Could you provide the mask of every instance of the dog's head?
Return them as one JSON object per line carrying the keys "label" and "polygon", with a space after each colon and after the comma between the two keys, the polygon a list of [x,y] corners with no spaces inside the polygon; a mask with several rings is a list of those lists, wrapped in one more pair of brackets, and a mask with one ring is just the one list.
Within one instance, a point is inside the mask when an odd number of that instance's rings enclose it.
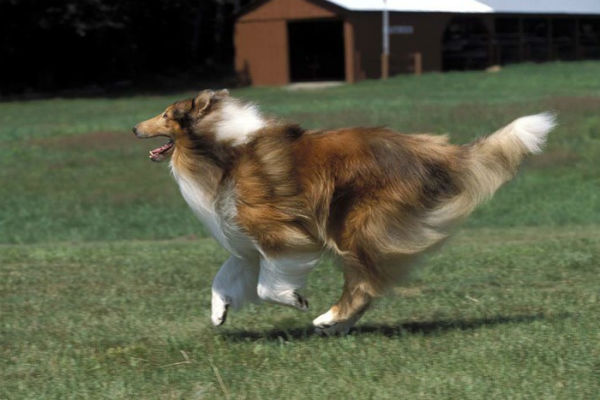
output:
{"label": "dog's head", "polygon": [[207,142],[216,140],[215,131],[222,119],[223,109],[226,103],[236,100],[230,98],[227,90],[214,91],[210,90],[203,90],[195,98],[178,101],[168,107],[160,114],[150,119],[139,123],[133,127],[133,133],[139,138],[150,138],[160,136],[168,138],[168,143],[150,151],[149,158],[153,161],[159,162],[168,158],[176,148],[176,144]]}

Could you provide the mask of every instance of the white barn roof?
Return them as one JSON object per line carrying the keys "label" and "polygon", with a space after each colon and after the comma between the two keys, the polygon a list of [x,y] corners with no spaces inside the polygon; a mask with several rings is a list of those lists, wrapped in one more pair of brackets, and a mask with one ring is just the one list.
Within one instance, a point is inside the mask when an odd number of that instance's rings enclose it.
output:
{"label": "white barn roof", "polygon": [[[388,11],[403,12],[438,12],[461,13],[506,13],[529,14],[600,14],[600,0],[387,0]],[[326,0],[350,11],[381,11],[384,7],[384,0]]]}

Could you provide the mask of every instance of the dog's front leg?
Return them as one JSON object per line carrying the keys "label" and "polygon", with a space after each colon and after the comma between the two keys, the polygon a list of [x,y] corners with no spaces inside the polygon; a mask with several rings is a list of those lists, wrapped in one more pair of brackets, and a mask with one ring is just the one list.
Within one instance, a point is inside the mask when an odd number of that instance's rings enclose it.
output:
{"label": "dog's front leg", "polygon": [[236,309],[240,308],[247,302],[258,301],[257,288],[259,269],[259,262],[257,257],[255,260],[231,256],[222,266],[213,280],[212,291],[211,320],[215,326],[222,325],[225,321],[229,307]]}
{"label": "dog's front leg", "polygon": [[259,297],[263,300],[293,307],[304,311],[308,309],[308,301],[297,291],[304,286],[306,282],[308,274],[317,263],[319,259],[319,255],[314,253],[306,253],[304,254],[290,255],[285,257],[271,258],[261,258],[260,263],[260,268],[257,291]]}

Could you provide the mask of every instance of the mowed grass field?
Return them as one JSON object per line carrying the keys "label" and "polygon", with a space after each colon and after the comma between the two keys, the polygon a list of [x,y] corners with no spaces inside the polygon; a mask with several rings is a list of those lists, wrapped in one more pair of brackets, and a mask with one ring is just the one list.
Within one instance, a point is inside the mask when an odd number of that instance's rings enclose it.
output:
{"label": "mowed grass field", "polygon": [[0,399],[202,399],[423,398],[598,399],[600,391],[600,62],[512,66],[494,74],[479,72],[405,76],[310,92],[263,88],[233,90],[233,95],[258,102],[268,114],[299,122],[310,129],[359,125],[386,125],[404,132],[450,133],[453,142],[465,143],[482,134],[488,134],[517,117],[546,110],[558,112],[559,126],[552,133],[545,153],[527,160],[517,177],[472,216],[442,250],[431,256],[400,286],[375,305],[347,337],[320,337],[313,334],[310,321],[329,307],[341,292],[341,272],[327,259],[312,273],[306,292],[311,305],[307,314],[274,305],[252,306],[230,315],[225,326],[217,329],[210,325],[210,283],[227,254],[206,234],[180,196],[165,164],[150,163],[146,152],[163,141],[137,141],[129,130],[135,123],[159,113],[174,100],[194,95],[190,93],[108,99],[69,99],[0,103],[0,182]]}

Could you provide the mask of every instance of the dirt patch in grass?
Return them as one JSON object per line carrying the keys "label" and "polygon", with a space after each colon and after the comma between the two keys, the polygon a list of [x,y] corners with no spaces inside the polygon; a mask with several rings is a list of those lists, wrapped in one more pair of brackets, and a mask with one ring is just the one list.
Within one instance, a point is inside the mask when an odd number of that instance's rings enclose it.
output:
{"label": "dirt patch in grass", "polygon": [[32,145],[46,148],[68,150],[79,150],[83,149],[90,150],[109,150],[132,146],[136,141],[135,137],[130,133],[122,132],[113,132],[99,131],[84,134],[58,137],[33,139],[29,142]]}
{"label": "dirt patch in grass", "polygon": [[526,159],[525,163],[528,167],[541,169],[562,166],[573,166],[580,160],[580,156],[575,152],[565,149],[557,149],[550,151],[546,151],[533,157]]}
{"label": "dirt patch in grass", "polygon": [[421,287],[397,287],[393,289],[393,293],[397,296],[404,298],[408,298],[417,297],[421,296],[423,292],[423,288]]}
{"label": "dirt patch in grass", "polygon": [[597,113],[600,108],[600,97],[582,96],[555,96],[543,102],[548,105],[549,110],[558,112],[560,120],[560,114],[569,115],[577,115],[582,112],[592,112]]}
{"label": "dirt patch in grass", "polygon": [[415,110],[416,116],[435,116],[441,114],[450,115],[457,121],[481,120],[482,116],[487,120],[505,120],[507,125],[513,120],[524,115],[547,111],[558,113],[557,116],[559,125],[567,118],[573,116],[581,116],[581,113],[593,113],[597,114],[600,107],[600,98],[588,96],[557,96],[548,98],[534,104],[526,103],[518,102],[498,105],[494,104],[464,102],[448,108],[430,104],[420,104]]}
{"label": "dirt patch in grass", "polygon": [[302,126],[308,128],[309,125],[312,129],[332,129],[357,126],[370,126],[377,125],[371,121],[373,121],[373,116],[369,113],[353,109],[343,109],[345,110],[333,111],[325,113],[301,112],[295,112],[288,115],[283,119],[288,122],[298,123]]}

